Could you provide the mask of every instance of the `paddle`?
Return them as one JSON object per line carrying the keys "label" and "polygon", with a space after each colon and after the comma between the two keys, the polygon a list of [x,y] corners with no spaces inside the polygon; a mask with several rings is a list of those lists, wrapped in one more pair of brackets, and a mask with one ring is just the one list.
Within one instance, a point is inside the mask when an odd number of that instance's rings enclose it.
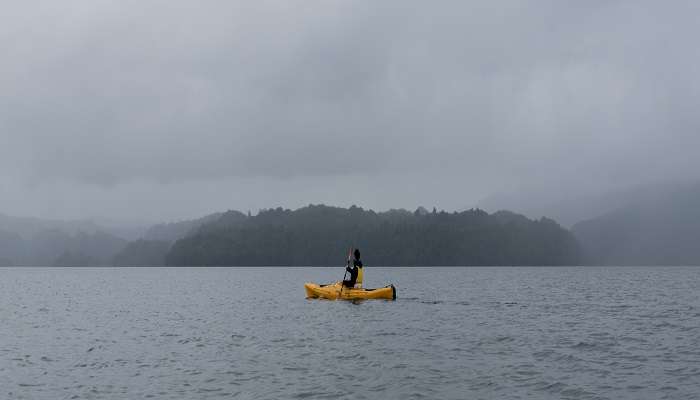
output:
{"label": "paddle", "polygon": [[[341,298],[344,285],[345,278],[347,275],[347,268],[346,269],[343,277],[343,281],[341,281],[341,287],[339,296]],[[347,267],[349,267],[351,259],[352,251],[353,250],[351,246],[348,256],[346,266]]]}

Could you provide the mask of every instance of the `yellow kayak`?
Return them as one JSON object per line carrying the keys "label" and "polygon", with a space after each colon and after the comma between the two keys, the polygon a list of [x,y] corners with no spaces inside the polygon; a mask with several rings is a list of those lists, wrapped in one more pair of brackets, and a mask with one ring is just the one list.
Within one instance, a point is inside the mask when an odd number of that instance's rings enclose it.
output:
{"label": "yellow kayak", "polygon": [[334,300],[339,299],[346,300],[369,299],[379,299],[396,300],[396,288],[392,285],[381,288],[374,289],[354,288],[343,287],[340,281],[335,283],[324,285],[320,285],[313,283],[304,283],[307,298],[320,298]]}

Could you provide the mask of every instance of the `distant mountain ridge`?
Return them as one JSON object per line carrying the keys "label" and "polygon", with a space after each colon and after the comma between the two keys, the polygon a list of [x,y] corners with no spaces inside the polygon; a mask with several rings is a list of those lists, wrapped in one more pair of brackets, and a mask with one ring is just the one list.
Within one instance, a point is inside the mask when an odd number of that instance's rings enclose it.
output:
{"label": "distant mountain ridge", "polygon": [[688,183],[676,182],[666,182],[653,184],[639,185],[601,192],[595,192],[563,190],[554,194],[547,190],[527,189],[510,193],[504,193],[493,195],[477,203],[477,207],[493,212],[500,210],[510,210],[524,215],[530,218],[538,218],[546,216],[555,220],[563,226],[569,228],[573,227],[576,223],[594,218],[642,200],[652,201],[669,193],[675,192],[688,185]]}
{"label": "distant mountain ridge", "polygon": [[126,244],[126,240],[104,232],[98,231],[90,233],[80,232],[73,234],[57,229],[47,229],[36,233],[27,239],[14,232],[0,231],[0,265],[7,266],[49,266],[53,265],[62,266],[78,266],[89,265],[100,266],[111,265],[111,258]]}
{"label": "distant mountain ridge", "polygon": [[145,233],[143,238],[130,242],[123,238],[110,232],[110,229],[88,220],[71,221],[9,216],[0,214],[0,266],[100,266],[123,265],[162,265],[166,254],[171,244],[176,240],[196,231],[202,224],[216,220],[224,214],[216,213],[198,219],[154,225]]}
{"label": "distant mountain ridge", "polygon": [[79,232],[92,233],[105,229],[89,220],[64,220],[46,219],[30,217],[19,217],[0,214],[0,230],[2,231],[15,233],[25,239],[27,239],[40,232],[50,230],[59,230],[69,234],[75,234]]}
{"label": "distant mountain ridge", "polygon": [[585,261],[590,264],[603,265],[700,265],[700,184],[690,184],[675,187],[671,190],[640,198],[601,216],[578,223],[571,229],[584,250]]}
{"label": "distant mountain ridge", "polygon": [[335,265],[348,246],[362,247],[373,265],[543,265],[570,264],[617,265],[700,265],[700,183],[677,184],[673,183],[622,190],[603,198],[615,198],[604,206],[594,205],[586,210],[608,210],[574,224],[570,231],[548,218],[534,219],[511,211],[498,211],[490,214],[479,209],[448,213],[421,207],[414,211],[400,209],[378,212],[357,207],[343,208],[320,205],[304,207],[293,211],[280,208],[264,210],[254,217],[232,210],[195,219],[151,226],[141,238],[129,241],[104,230],[101,226],[90,221],[61,221],[0,215],[0,265],[56,265],[60,266],[103,265],[143,266],[154,265]]}

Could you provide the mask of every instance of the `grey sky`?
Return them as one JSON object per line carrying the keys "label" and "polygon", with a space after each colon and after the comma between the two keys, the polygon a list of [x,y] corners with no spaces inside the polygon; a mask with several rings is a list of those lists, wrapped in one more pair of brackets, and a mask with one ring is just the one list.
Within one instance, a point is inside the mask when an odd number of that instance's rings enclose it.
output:
{"label": "grey sky", "polygon": [[693,1],[443,1],[117,1],[87,0],[83,1],[3,1],[0,20],[0,213],[65,218],[100,216],[154,220],[183,218],[231,208],[244,210],[281,205],[292,208],[310,203],[353,204],[379,209],[424,205],[457,210],[491,194],[535,185],[549,191],[593,190],[667,179],[697,179],[700,111],[700,3]]}

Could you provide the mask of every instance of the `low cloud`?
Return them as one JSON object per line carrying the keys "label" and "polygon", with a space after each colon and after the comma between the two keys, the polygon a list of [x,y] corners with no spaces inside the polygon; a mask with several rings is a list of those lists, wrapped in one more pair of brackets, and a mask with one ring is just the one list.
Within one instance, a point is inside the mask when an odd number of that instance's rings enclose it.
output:
{"label": "low cloud", "polygon": [[[8,5],[0,23],[0,46],[4,49],[0,72],[0,176],[13,194],[0,205],[6,210],[32,214],[53,196],[75,202],[88,197],[98,201],[132,186],[151,185],[154,202],[215,183],[209,196],[239,193],[229,207],[288,202],[269,193],[298,189],[290,203],[316,202],[315,197],[344,203],[343,188],[352,188],[353,202],[379,208],[429,201],[456,208],[493,193],[532,183],[555,191],[568,184],[596,188],[670,178],[696,178],[700,96],[700,78],[696,72],[700,53],[694,39],[700,35],[697,2],[587,2],[575,5],[555,1],[477,2],[246,2],[192,2],[92,1]],[[18,200],[31,193],[47,193],[50,186],[56,190],[30,208]],[[403,185],[423,185],[424,190],[414,194]],[[201,211],[182,204],[182,215]],[[90,213],[112,212],[95,207]],[[55,214],[80,214],[58,209]],[[315,189],[304,193],[301,184]]]}

